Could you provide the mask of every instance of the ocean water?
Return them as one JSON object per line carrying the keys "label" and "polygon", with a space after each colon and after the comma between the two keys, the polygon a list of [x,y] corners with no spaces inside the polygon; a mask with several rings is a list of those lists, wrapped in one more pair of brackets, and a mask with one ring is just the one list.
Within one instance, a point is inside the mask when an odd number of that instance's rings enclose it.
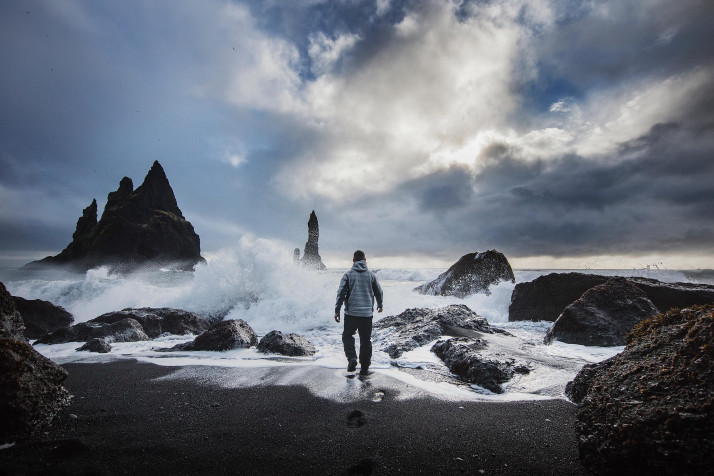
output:
{"label": "ocean water", "polygon": [[[536,366],[530,375],[518,377],[506,385],[504,394],[495,395],[480,387],[456,383],[438,358],[429,351],[432,343],[407,353],[394,361],[375,344],[370,385],[346,378],[341,338],[342,325],[333,321],[335,294],[341,275],[347,268],[315,272],[296,267],[292,264],[292,248],[286,244],[262,239],[244,238],[234,248],[221,251],[193,272],[166,269],[141,271],[126,275],[112,274],[105,268],[94,269],[82,274],[54,271],[0,270],[0,278],[12,294],[26,298],[47,300],[63,307],[73,314],[76,322],[83,322],[105,313],[131,307],[170,307],[183,309],[214,318],[243,319],[261,336],[272,330],[300,333],[314,344],[319,352],[311,358],[286,358],[258,353],[255,349],[242,349],[225,352],[199,352],[163,353],[153,350],[191,340],[193,336],[167,336],[148,342],[115,343],[109,355],[75,351],[79,343],[35,346],[37,350],[58,363],[79,362],[104,362],[116,359],[135,359],[156,364],[184,367],[168,377],[207,380],[216,385],[230,386],[303,384],[319,396],[343,400],[360,398],[367,387],[378,395],[388,391],[402,398],[424,395],[445,399],[467,400],[471,399],[512,400],[562,397],[564,386],[585,363],[601,361],[621,351],[621,347],[588,347],[561,343],[545,346],[542,340],[551,322],[508,322],[508,307],[515,284],[504,282],[492,287],[490,295],[478,294],[463,298],[419,295],[413,288],[438,276],[444,269],[374,269],[384,290],[384,313],[375,315],[376,320],[416,307],[440,307],[452,304],[465,304],[495,326],[503,328],[514,334],[519,349],[526,349],[531,355],[550,358],[548,365]],[[611,275],[642,276],[672,282],[681,281],[714,283],[714,275],[645,268],[630,270],[577,270],[583,272]],[[516,282],[526,282],[555,270],[515,270]]]}

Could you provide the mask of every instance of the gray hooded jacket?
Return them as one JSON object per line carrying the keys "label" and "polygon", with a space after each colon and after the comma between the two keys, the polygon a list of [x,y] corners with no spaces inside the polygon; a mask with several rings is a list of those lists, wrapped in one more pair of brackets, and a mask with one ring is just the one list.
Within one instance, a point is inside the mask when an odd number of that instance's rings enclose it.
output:
{"label": "gray hooded jacket", "polygon": [[378,308],[382,308],[383,304],[383,293],[376,277],[367,267],[365,259],[354,263],[352,268],[343,275],[338,289],[335,309],[335,313],[339,315],[343,302],[345,306],[345,314],[352,316],[369,317],[373,316],[374,299],[376,298]]}

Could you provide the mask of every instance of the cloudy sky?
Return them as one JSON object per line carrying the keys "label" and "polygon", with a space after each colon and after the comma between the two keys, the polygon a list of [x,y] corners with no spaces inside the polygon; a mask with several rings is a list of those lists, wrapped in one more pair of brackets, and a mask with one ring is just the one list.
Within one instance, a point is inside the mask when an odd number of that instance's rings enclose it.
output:
{"label": "cloudy sky", "polygon": [[446,266],[468,252],[495,248],[504,252],[515,267],[625,267],[714,268],[714,8],[710,1],[532,0],[468,1],[331,0],[235,1],[128,0],[119,2],[34,0],[3,2],[0,7],[0,265],[15,265],[58,252],[70,242],[77,218],[94,197],[101,208],[124,175],[139,185],[155,159],[162,163],[184,214],[199,234],[205,256],[232,245],[243,235],[274,239],[303,248],[309,211],[316,210],[321,226],[320,251],[328,266],[346,266],[354,249],[363,248],[380,266]]}

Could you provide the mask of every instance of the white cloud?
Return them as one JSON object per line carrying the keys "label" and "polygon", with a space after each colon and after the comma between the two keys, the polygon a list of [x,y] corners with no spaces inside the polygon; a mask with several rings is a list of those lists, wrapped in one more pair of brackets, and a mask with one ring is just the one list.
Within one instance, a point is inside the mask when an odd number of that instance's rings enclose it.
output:
{"label": "white cloud", "polygon": [[223,46],[222,53],[212,53],[214,63],[207,66],[210,70],[209,76],[198,92],[203,95],[217,95],[231,104],[243,108],[290,113],[300,108],[300,96],[301,82],[298,71],[299,53],[296,47],[288,41],[269,35],[258,28],[247,7],[235,4],[226,4],[220,12],[219,17],[213,20],[217,26],[215,43]]}
{"label": "white cloud", "polygon": [[634,84],[620,85],[593,93],[581,106],[582,116],[570,126],[577,133],[576,146],[577,153],[586,156],[609,154],[622,143],[645,135],[655,124],[682,120],[682,111],[689,111],[703,89],[709,87],[714,72],[712,68],[698,68],[690,72],[671,76],[663,79],[647,79]]}
{"label": "white cloud", "polygon": [[313,73],[318,76],[329,72],[342,55],[345,52],[352,48],[359,39],[359,35],[351,34],[340,35],[333,39],[328,38],[324,33],[318,32],[310,36],[308,51],[312,64],[311,69]]}
{"label": "white cloud", "polygon": [[359,70],[352,70],[347,73],[326,73],[304,88],[304,123],[314,123],[322,138],[322,144],[308,156],[296,157],[298,164],[288,164],[276,179],[282,190],[294,196],[305,196],[306,190],[338,201],[352,199],[362,194],[384,191],[419,175],[427,164],[467,146],[481,131],[505,126],[517,103],[517,97],[512,90],[513,70],[524,46],[524,29],[509,12],[506,4],[484,6],[481,14],[461,22],[456,16],[453,3],[439,2],[409,13],[394,29],[394,35],[386,40],[377,53],[361,62]]}

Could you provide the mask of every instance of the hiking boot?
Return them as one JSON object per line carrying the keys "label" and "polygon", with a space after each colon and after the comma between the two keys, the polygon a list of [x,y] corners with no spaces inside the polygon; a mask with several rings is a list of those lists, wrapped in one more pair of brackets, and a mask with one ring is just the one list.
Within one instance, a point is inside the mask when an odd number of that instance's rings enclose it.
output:
{"label": "hiking boot", "polygon": [[350,361],[349,361],[347,369],[348,372],[352,372],[356,370],[357,365],[357,361],[356,360],[352,360]]}
{"label": "hiking boot", "polygon": [[369,367],[367,366],[362,366],[359,373],[361,374],[359,375],[368,375],[369,373]]}

